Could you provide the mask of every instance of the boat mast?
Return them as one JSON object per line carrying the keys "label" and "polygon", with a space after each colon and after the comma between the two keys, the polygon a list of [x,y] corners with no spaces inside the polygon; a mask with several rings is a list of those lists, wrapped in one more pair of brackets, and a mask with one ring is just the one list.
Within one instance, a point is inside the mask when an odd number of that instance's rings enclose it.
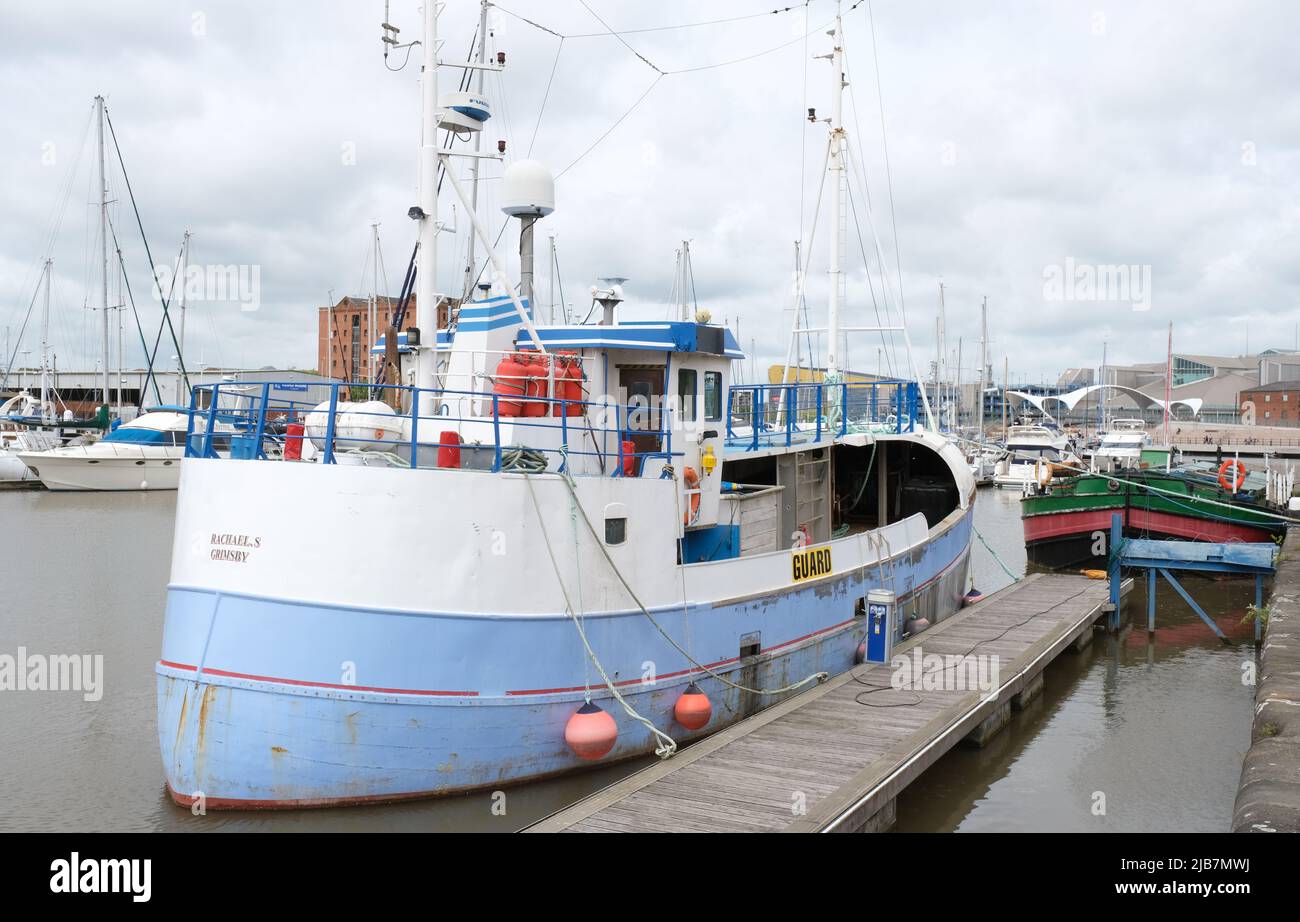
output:
{"label": "boat mast", "polygon": [[48,420],[52,417],[52,407],[48,410],[50,397],[49,390],[49,371],[50,367],[49,356],[50,291],[52,282],[52,259],[48,257],[45,263],[45,293],[42,317],[41,368],[41,378],[40,401],[42,418]]}
{"label": "boat mast", "polygon": [[109,375],[110,347],[108,313],[108,273],[107,216],[108,196],[105,160],[104,129],[104,109],[105,101],[103,95],[97,95],[95,99],[97,110],[97,127],[100,199],[100,223],[102,275],[101,323],[102,329],[102,386],[103,402],[106,407],[110,404]]}
{"label": "boat mast", "polygon": [[843,56],[844,48],[840,7],[838,2],[832,35],[833,49],[830,56],[832,65],[832,110],[830,122],[830,144],[827,168],[832,185],[831,201],[830,291],[828,314],[826,370],[824,380],[830,384],[840,381],[840,313],[845,291],[845,280],[842,268],[844,256],[846,211],[845,207],[846,185],[844,134],[842,122],[842,99],[845,86]]}
{"label": "boat mast", "polygon": [[[420,153],[419,157],[417,209],[413,209],[418,220],[417,284],[416,305],[421,327],[430,330],[428,358],[419,363],[417,386],[426,389],[437,388],[436,332],[438,311],[436,286],[438,197],[437,182],[438,146],[437,37],[437,17],[439,5],[435,0],[427,0],[423,12],[421,100],[422,104]],[[426,392],[421,393],[421,405],[418,411],[421,415],[433,413],[433,394]]]}
{"label": "boat mast", "polygon": [[1166,352],[1165,367],[1165,448],[1169,447],[1169,404],[1174,398],[1174,320],[1169,320],[1169,348]]}
{"label": "boat mast", "polygon": [[956,362],[954,386],[954,428],[960,430],[962,423],[962,372],[963,340],[959,336],[956,358]]}
{"label": "boat mast", "polygon": [[[185,339],[186,299],[186,281],[191,233],[188,229],[184,232],[181,260],[181,290],[178,353],[177,360],[176,401],[177,406],[184,405],[183,380],[180,371],[180,365],[183,360],[183,351]],[[333,345],[327,342],[327,348]]]}
{"label": "boat mast", "polygon": [[[476,263],[476,238],[472,232],[469,236],[462,300],[467,301],[471,298],[475,275],[474,270]],[[485,64],[487,51],[487,27],[489,0],[481,0],[477,62],[480,66]],[[481,158],[477,156],[471,158],[471,208],[477,211]],[[477,85],[475,90],[479,96],[483,96],[484,88],[485,69],[481,67],[476,72]],[[475,131],[474,136],[474,150],[476,155],[481,152],[482,131]]]}
{"label": "boat mast", "polygon": [[983,444],[984,438],[984,403],[986,387],[987,363],[987,296],[984,296],[981,308],[980,368],[979,373],[979,392],[977,398],[978,440]]}
{"label": "boat mast", "polygon": [[557,261],[556,252],[556,236],[554,230],[549,234],[550,254],[549,283],[550,288],[549,307],[549,323],[555,326],[555,281]]}
{"label": "boat mast", "polygon": [[688,299],[688,280],[691,273],[690,263],[689,240],[683,240],[678,260],[679,278],[679,303],[680,321],[689,322],[691,317],[690,303]]}
{"label": "boat mast", "polygon": [[1105,415],[1106,407],[1107,361],[1107,343],[1104,339],[1103,344],[1103,357],[1101,371],[1102,376],[1099,406],[1099,426],[1098,433],[1099,435],[1106,430],[1106,419]]}

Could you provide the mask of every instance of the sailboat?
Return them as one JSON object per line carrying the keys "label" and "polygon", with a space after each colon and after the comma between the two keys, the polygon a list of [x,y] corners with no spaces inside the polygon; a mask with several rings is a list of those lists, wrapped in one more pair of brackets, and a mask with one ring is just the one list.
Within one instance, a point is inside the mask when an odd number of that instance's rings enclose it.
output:
{"label": "sailboat", "polygon": [[[94,101],[98,125],[98,179],[102,275],[101,304],[103,355],[101,388],[103,401],[95,425],[105,432],[101,439],[79,438],[68,444],[28,438],[10,450],[13,460],[23,466],[26,478],[38,480],[50,491],[176,490],[190,425],[189,407],[163,405],[148,407],[129,421],[110,418],[109,263],[108,183],[105,156],[105,99],[98,95]],[[236,427],[225,414],[210,421],[214,436],[206,448],[211,453],[228,452]],[[42,406],[47,400],[50,264],[47,259],[42,372]],[[189,254],[190,233],[186,231],[178,264],[178,275],[183,279]],[[184,336],[185,287],[182,283],[181,338],[176,347],[179,355]],[[118,414],[122,413],[120,388]],[[122,352],[119,327],[119,358]],[[178,395],[182,383],[178,374]]]}
{"label": "sailboat", "polygon": [[44,291],[41,330],[41,365],[39,391],[35,394],[24,388],[0,405],[0,487],[40,487],[40,478],[24,461],[25,454],[54,450],[70,442],[84,440],[84,430],[94,423],[73,419],[70,410],[61,415],[57,411],[55,390],[53,386],[49,334],[53,259],[46,258],[40,283]]}
{"label": "sailboat", "polygon": [[[165,783],[175,803],[215,809],[288,808],[392,801],[501,786],[655,753],[662,756],[855,666],[868,633],[867,592],[893,593],[897,638],[958,611],[966,588],[975,488],[961,452],[938,433],[916,380],[842,381],[837,361],[841,288],[831,284],[827,372],[823,381],[738,385],[734,377],[745,354],[728,328],[695,318],[661,321],[626,320],[623,282],[607,279],[592,288],[592,323],[540,324],[533,308],[533,225],[554,210],[554,184],[543,165],[525,159],[509,166],[499,188],[504,211],[520,220],[521,279],[459,306],[448,329],[398,336],[400,375],[326,387],[324,398],[294,402],[269,389],[244,404],[251,449],[240,462],[209,455],[205,411],[227,392],[223,383],[196,387],[177,503],[174,550],[157,674],[157,724]],[[415,287],[424,319],[437,303],[438,168],[459,152],[432,142],[442,126],[478,132],[492,109],[479,93],[438,94],[438,8],[424,6],[421,154],[416,255],[402,297]],[[843,34],[837,17],[833,31],[829,180],[843,184],[845,147],[839,100],[844,85]],[[449,168],[441,176],[467,214],[495,279],[506,277],[500,256],[461,179]],[[287,432],[284,452],[267,451],[263,425],[272,418]],[[832,274],[838,273],[839,239],[831,239]]]}

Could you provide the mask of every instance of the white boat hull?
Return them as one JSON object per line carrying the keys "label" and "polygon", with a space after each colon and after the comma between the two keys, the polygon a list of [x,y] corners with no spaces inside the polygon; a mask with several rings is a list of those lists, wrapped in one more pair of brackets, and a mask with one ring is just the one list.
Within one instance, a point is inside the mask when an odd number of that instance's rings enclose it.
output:
{"label": "white boat hull", "polygon": [[51,452],[21,454],[20,458],[51,491],[110,491],[177,490],[184,447],[169,447],[124,450],[113,456],[93,455],[84,450],[61,449]]}
{"label": "white boat hull", "polygon": [[24,462],[14,453],[0,448],[0,483],[32,482],[38,480]]}

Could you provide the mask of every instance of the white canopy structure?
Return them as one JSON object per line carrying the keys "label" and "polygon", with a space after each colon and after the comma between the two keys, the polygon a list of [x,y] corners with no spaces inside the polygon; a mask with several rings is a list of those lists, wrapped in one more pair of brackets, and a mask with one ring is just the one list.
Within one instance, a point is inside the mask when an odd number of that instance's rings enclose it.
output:
{"label": "white canopy structure", "polygon": [[[1046,416],[1055,419],[1055,415],[1046,407],[1050,403],[1060,404],[1067,411],[1072,411],[1084,398],[1093,393],[1107,389],[1121,392],[1128,396],[1142,409],[1157,407],[1163,412],[1165,405],[1164,401],[1132,388],[1112,384],[1089,385],[1060,395],[1038,395],[1012,390],[1007,392],[1008,397],[1016,398],[1030,404]],[[1169,401],[1170,408],[1181,406],[1189,411],[1194,417],[1198,415],[1203,404],[1201,397]]]}

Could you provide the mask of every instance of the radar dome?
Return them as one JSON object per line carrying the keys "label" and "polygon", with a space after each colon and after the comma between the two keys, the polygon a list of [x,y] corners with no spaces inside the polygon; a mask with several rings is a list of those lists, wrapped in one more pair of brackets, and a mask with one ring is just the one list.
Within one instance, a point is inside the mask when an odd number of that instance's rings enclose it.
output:
{"label": "radar dome", "polygon": [[554,180],[546,166],[536,160],[521,160],[508,167],[503,176],[502,212],[516,217],[525,216],[545,217],[555,210]]}

